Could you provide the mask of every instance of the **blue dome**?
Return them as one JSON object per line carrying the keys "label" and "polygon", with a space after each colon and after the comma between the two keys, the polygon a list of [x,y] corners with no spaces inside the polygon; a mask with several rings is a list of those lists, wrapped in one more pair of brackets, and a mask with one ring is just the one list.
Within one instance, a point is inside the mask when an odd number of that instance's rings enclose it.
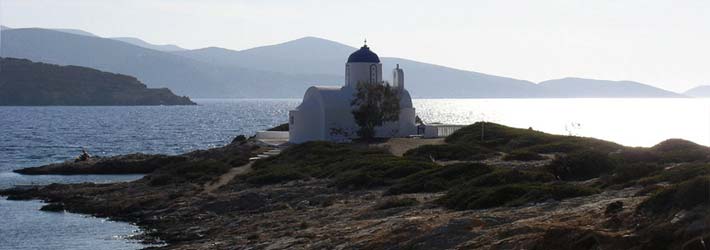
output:
{"label": "blue dome", "polygon": [[350,63],[380,63],[380,59],[379,59],[378,55],[371,51],[367,45],[365,45],[358,50],[352,53],[349,57],[347,62]]}

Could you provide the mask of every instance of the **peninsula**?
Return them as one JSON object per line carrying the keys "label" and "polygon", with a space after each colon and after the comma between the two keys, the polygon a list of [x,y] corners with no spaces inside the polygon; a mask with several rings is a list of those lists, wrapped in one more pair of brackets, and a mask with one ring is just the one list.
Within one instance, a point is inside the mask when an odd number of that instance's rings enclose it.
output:
{"label": "peninsula", "polygon": [[[275,149],[253,138],[239,137],[224,147],[197,151],[178,156],[150,155],[126,157],[137,172],[150,172],[143,178],[134,182],[106,184],[53,184],[47,186],[1,190],[0,194],[14,200],[40,199],[50,203],[44,210],[63,210],[136,223],[144,229],[144,240],[166,242],[165,249],[426,249],[700,249],[710,238],[708,234],[710,215],[707,188],[710,183],[710,148],[677,139],[665,141],[651,148],[632,148],[592,138],[548,134],[530,129],[519,129],[492,123],[477,123],[458,130],[444,139],[393,138],[375,143],[356,142],[341,144],[326,142],[308,142]],[[96,168],[119,167],[120,157],[87,163],[83,168],[89,173],[98,173]],[[66,173],[66,169],[54,165],[46,168],[43,174]],[[253,160],[256,155],[269,156]]]}
{"label": "peninsula", "polygon": [[51,106],[55,105],[70,106],[143,105],[196,105],[187,97],[181,97],[174,94],[167,88],[154,89],[148,88],[134,77],[130,76],[105,72],[85,67],[71,66],[63,66],[29,61],[24,59],[6,58],[0,58],[0,106]]}

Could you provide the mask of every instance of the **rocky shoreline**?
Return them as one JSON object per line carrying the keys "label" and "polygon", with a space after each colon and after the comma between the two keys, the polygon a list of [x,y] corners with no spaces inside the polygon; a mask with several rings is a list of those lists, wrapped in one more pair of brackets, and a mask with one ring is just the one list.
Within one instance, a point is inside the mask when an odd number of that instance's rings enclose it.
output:
{"label": "rocky shoreline", "polygon": [[193,152],[177,156],[155,156],[137,155],[108,158],[74,167],[70,164],[46,166],[23,171],[29,173],[109,173],[128,166],[148,173],[143,179],[126,183],[100,184],[55,184],[32,188],[1,190],[0,194],[11,199],[40,199],[49,202],[48,209],[62,210],[135,223],[144,229],[144,240],[165,242],[161,249],[701,249],[710,238],[710,203],[703,185],[710,183],[709,148],[678,140],[670,140],[651,148],[630,148],[589,138],[558,136],[492,124],[485,125],[492,138],[481,141],[475,124],[433,145],[422,145],[397,157],[381,149],[384,145],[309,143],[290,147],[277,156],[249,163],[249,158],[271,148],[242,137],[224,147]]}

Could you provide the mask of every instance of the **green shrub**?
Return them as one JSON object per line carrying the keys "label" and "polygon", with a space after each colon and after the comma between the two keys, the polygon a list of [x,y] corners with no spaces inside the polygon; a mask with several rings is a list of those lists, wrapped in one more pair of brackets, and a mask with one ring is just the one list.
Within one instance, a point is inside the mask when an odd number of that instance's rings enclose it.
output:
{"label": "green shrub", "polygon": [[262,171],[258,174],[247,176],[247,182],[257,185],[264,185],[276,183],[282,183],[294,180],[307,179],[308,177],[307,175],[300,173],[296,170],[282,167],[278,168],[269,169],[269,171]]}
{"label": "green shrub", "polygon": [[531,146],[526,149],[533,152],[542,153],[547,153],[545,154],[554,153],[568,153],[578,151],[582,151],[588,148],[586,146],[567,141],[562,141],[558,142],[554,142],[550,143]]}
{"label": "green shrub", "polygon": [[642,211],[654,213],[666,213],[680,209],[691,209],[700,205],[710,206],[710,176],[701,176],[679,183],[656,192],[650,197],[639,205],[639,209]]}
{"label": "green shrub", "polygon": [[537,153],[525,150],[517,150],[507,154],[504,158],[503,156],[503,160],[508,161],[535,161],[544,160],[545,158],[539,154]]}
{"label": "green shrub", "polygon": [[641,162],[650,163],[677,163],[700,162],[710,162],[710,149],[692,142],[679,139],[671,139],[660,143],[650,148],[632,148],[626,149],[619,153],[616,157],[625,162],[632,163],[637,163]]}
{"label": "green shrub", "polygon": [[337,188],[344,189],[361,189],[377,187],[386,185],[387,181],[382,176],[377,173],[369,173],[365,171],[351,170],[353,171],[346,171],[345,173],[337,175],[334,183]]}
{"label": "green shrub", "polygon": [[635,181],[659,172],[659,171],[663,170],[663,167],[657,164],[653,163],[633,163],[631,164],[618,164],[614,170],[613,169],[613,174],[610,179],[611,184],[624,184],[631,185],[635,184]]}
{"label": "green shrub", "polygon": [[519,129],[488,122],[478,122],[460,129],[449,136],[444,140],[448,143],[459,144],[475,144],[498,149],[511,148],[521,148],[533,145],[551,142],[554,140],[554,136],[538,131],[527,129]]}
{"label": "green shrub", "polygon": [[[571,136],[553,135],[530,129],[522,129],[509,127],[498,124],[487,122],[486,123],[478,122],[474,124],[460,129],[455,132],[446,138],[446,142],[452,144],[486,147],[492,149],[505,152],[511,152],[520,149],[526,150],[538,153],[554,153],[559,152],[566,153],[589,150],[604,152],[612,152],[624,147],[614,143],[592,138],[588,138]],[[481,135],[482,128],[484,132],[483,139]]]}
{"label": "green shrub", "polygon": [[502,168],[499,168],[489,173],[473,179],[467,182],[466,185],[481,187],[486,187],[520,183],[543,182],[549,182],[555,180],[554,176],[549,173],[540,171],[531,171]]}
{"label": "green shrub", "polygon": [[628,148],[616,153],[612,156],[622,162],[629,164],[640,163],[650,163],[661,162],[661,156],[654,151],[647,148]]}
{"label": "green shrub", "polygon": [[413,193],[436,192],[444,191],[454,186],[487,173],[491,172],[494,169],[481,163],[459,163],[425,170],[407,177],[399,181],[388,190],[386,194],[391,195],[407,193]]}
{"label": "green shrub", "polygon": [[231,169],[231,166],[223,162],[215,160],[192,160],[194,161],[177,162],[173,164],[160,168],[150,175],[145,177],[149,180],[149,185],[158,186],[182,182],[189,182],[204,183],[225,173]]}
{"label": "green shrub", "polygon": [[710,165],[706,164],[687,164],[675,166],[669,169],[665,169],[657,172],[653,175],[641,179],[637,182],[642,185],[646,185],[664,182],[677,183],[685,181],[693,178],[699,176],[710,175]]}
{"label": "green shrub", "polygon": [[289,123],[284,123],[274,127],[273,127],[267,130],[268,131],[289,131]]}
{"label": "green shrub", "polygon": [[418,200],[414,198],[404,198],[400,199],[388,199],[375,205],[374,208],[376,210],[383,210],[393,208],[404,207],[415,206],[419,204]]}
{"label": "green shrub", "polygon": [[710,149],[692,142],[678,139],[671,139],[660,143],[651,148],[651,150],[656,151],[660,156],[662,163],[679,162],[706,162],[710,160]]}
{"label": "green shrub", "polygon": [[522,205],[533,202],[539,202],[551,199],[558,200],[562,200],[568,198],[591,195],[599,192],[599,190],[593,188],[563,184],[527,183],[518,183],[491,187],[481,187],[469,185],[462,185],[452,189],[438,201],[443,205],[450,208],[459,210],[476,209],[482,209],[503,206],[515,206]]}
{"label": "green shrub", "polygon": [[708,148],[700,145],[693,142],[681,139],[668,139],[652,147],[651,149],[656,151],[663,152],[670,152],[687,151],[685,152],[694,151],[707,151]]}
{"label": "green shrub", "polygon": [[290,147],[277,156],[258,161],[253,164],[253,171],[243,176],[249,184],[262,185],[280,183],[298,179],[319,178],[329,178],[334,180],[334,185],[340,188],[349,188],[358,189],[389,185],[393,184],[397,180],[424,170],[436,167],[433,163],[397,157],[390,154],[380,149],[359,147],[352,145],[347,145],[324,142],[310,142]]}
{"label": "green shrub", "polygon": [[398,179],[406,177],[421,171],[433,168],[437,166],[431,163],[414,161],[392,156],[380,157],[371,156],[345,162],[340,162],[324,167],[322,173],[326,175],[317,174],[314,176],[324,178],[335,178],[334,184],[340,188],[360,189],[391,185],[395,183]]}
{"label": "green shrub", "polygon": [[579,181],[586,180],[598,177],[603,174],[607,174],[612,172],[616,165],[615,161],[612,159],[605,153],[593,151],[584,151],[567,155],[554,160],[547,168],[552,174],[565,181]]}
{"label": "green shrub", "polygon": [[424,145],[408,151],[404,154],[405,157],[418,160],[440,160],[444,161],[449,160],[453,160],[472,161],[485,159],[495,155],[494,151],[479,146],[471,145],[447,144],[443,144],[441,145]]}

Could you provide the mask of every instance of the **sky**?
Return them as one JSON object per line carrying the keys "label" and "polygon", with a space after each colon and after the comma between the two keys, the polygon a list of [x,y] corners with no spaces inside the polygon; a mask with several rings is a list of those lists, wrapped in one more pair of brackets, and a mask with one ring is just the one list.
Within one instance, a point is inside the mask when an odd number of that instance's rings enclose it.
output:
{"label": "sky", "polygon": [[238,50],[283,42],[307,36],[315,36],[358,47],[366,37],[369,46],[381,56],[399,57],[484,73],[538,82],[567,77],[638,81],[673,91],[684,91],[695,86],[710,83],[710,0],[476,0],[402,1],[368,0],[349,1],[333,0],[43,0],[0,0],[0,24],[14,28],[31,27],[80,29],[105,37],[136,37],[158,44],[169,43],[192,49],[214,46]]}

